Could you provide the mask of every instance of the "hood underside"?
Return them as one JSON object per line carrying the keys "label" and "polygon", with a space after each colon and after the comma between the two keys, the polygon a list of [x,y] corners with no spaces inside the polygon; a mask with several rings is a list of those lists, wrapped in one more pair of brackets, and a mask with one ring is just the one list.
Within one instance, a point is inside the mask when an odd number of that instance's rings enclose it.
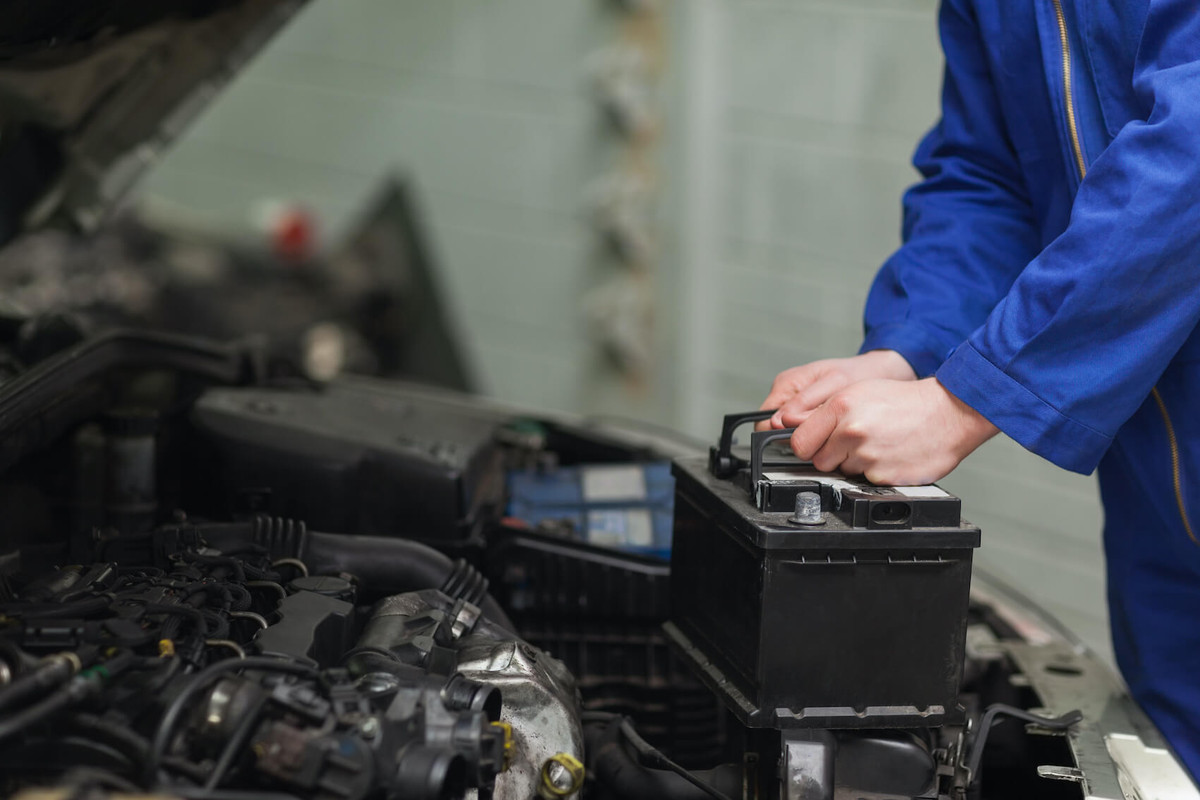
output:
{"label": "hood underside", "polygon": [[54,224],[92,230],[169,143],[175,139],[218,92],[304,4],[305,0],[191,0],[187,2],[64,2],[52,0],[18,0],[0,12],[0,154],[0,244],[26,230]]}

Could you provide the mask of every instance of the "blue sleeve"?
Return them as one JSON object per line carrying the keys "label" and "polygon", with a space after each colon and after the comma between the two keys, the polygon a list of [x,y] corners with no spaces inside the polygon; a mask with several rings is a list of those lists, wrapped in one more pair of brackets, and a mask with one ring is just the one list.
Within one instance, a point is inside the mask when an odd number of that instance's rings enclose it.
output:
{"label": "blue sleeve", "polygon": [[978,328],[1040,248],[1040,239],[1018,160],[1009,139],[973,12],[960,0],[944,0],[939,16],[939,30],[946,59],[941,120],[918,146],[913,163],[924,178],[904,196],[903,245],[882,267],[869,293],[865,313],[866,337],[861,351],[890,348],[901,353],[921,377],[933,374],[950,352]]}
{"label": "blue sleeve", "polygon": [[1065,468],[1084,473],[1094,470],[1119,427],[1136,411],[1200,320],[1200,15],[1193,0],[1154,0],[1150,6],[1135,67],[1133,87],[1147,117],[1127,124],[1091,166],[1080,185],[1067,229],[1028,265],[984,323],[937,371],[943,385],[1028,449]]}

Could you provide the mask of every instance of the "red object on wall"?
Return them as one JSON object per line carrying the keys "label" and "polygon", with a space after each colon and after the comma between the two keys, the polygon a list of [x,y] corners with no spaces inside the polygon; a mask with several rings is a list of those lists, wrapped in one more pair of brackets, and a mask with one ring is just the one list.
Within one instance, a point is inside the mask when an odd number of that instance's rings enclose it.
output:
{"label": "red object on wall", "polygon": [[284,211],[277,218],[272,228],[271,235],[273,250],[281,260],[296,263],[304,262],[312,258],[316,249],[316,223],[312,215],[304,209],[296,208]]}

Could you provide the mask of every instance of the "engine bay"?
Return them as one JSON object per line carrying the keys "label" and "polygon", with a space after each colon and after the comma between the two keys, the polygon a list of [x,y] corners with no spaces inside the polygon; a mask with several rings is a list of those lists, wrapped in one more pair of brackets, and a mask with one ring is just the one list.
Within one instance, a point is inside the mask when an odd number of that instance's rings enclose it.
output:
{"label": "engine bay", "polygon": [[[968,596],[971,550],[979,534],[928,488],[911,501],[886,488],[789,474],[758,433],[744,459],[726,434],[709,459],[692,443],[627,427],[533,414],[426,387],[349,377],[324,385],[275,373],[253,343],[219,344],[163,334],[110,333],[29,363],[19,357],[45,329],[11,325],[10,378],[0,389],[0,506],[6,521],[0,584],[0,778],[5,796],[243,798],[848,798],[1075,798],[1104,785],[1108,773],[1053,780],[1044,765],[1076,771],[1099,733],[1084,694],[1049,696],[1042,682],[1092,679],[1084,653],[1058,642],[1052,659],[1028,666],[1054,638],[999,602]],[[747,578],[734,535],[750,518],[765,526]],[[813,496],[827,532],[797,519]],[[1125,702],[1132,729],[1153,746],[1154,733]],[[733,531],[720,541],[695,534],[706,525]],[[674,501],[674,547],[661,529]],[[837,537],[861,536],[849,553]]]}

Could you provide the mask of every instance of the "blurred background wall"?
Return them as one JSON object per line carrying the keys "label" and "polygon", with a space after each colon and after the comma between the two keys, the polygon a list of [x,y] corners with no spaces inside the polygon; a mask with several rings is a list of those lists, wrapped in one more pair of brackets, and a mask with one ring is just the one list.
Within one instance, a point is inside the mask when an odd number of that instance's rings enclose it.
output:
{"label": "blurred background wall", "polygon": [[[589,414],[631,417],[711,440],[721,413],[757,407],[777,371],[814,358],[854,353],[861,336],[860,311],[873,272],[898,242],[901,191],[917,177],[907,161],[920,134],[936,120],[941,62],[932,0],[313,0],[311,6],[214,105],[150,176],[142,199],[151,213],[239,236],[255,230],[272,203],[301,203],[316,215],[323,242],[336,243],[383,176],[396,171],[412,180],[449,308],[485,393],[509,401]],[[1101,653],[1108,654],[1099,535],[1101,520],[1094,479],[1065,474],[1004,439],[989,443],[945,482],[985,534],[978,562],[1031,594]]]}

